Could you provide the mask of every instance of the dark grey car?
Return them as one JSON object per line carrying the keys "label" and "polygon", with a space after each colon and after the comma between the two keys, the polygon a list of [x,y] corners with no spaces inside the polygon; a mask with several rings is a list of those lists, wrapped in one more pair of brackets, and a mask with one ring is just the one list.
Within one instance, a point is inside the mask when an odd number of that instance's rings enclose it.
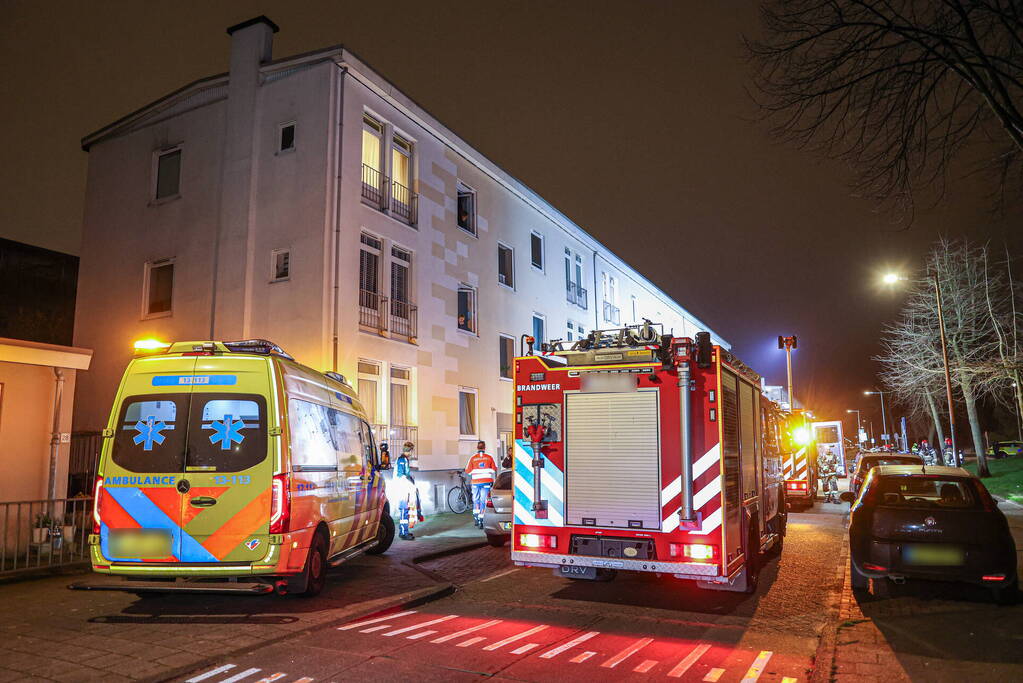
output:
{"label": "dark grey car", "polygon": [[[1016,549],[1006,518],[979,479],[963,469],[944,466],[884,465],[871,468],[851,509],[849,530],[851,583],[854,590],[867,590],[869,579],[882,580],[924,579],[968,582],[989,588],[998,603],[1014,602],[1018,592]],[[842,500],[853,501],[853,494],[844,491]]]}
{"label": "dark grey car", "polygon": [[510,539],[513,509],[512,470],[507,470],[499,473],[491,490],[484,514],[483,527],[489,543],[493,546],[498,547],[502,546]]}

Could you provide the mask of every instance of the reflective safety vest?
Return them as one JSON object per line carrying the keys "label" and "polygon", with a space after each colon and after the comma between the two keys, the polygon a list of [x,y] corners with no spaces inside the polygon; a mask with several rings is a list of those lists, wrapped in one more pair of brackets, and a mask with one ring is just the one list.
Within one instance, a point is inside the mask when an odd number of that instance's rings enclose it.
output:
{"label": "reflective safety vest", "polygon": [[472,456],[469,460],[465,470],[471,477],[471,484],[482,484],[493,483],[496,475],[496,464],[493,458],[488,454],[480,452]]}

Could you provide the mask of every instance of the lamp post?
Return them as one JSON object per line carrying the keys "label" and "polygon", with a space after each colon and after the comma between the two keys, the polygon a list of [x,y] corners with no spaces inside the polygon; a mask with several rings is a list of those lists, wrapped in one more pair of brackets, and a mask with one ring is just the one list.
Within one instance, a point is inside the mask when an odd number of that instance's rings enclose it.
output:
{"label": "lamp post", "polygon": [[791,336],[778,336],[778,348],[786,350],[788,393],[789,407],[790,411],[795,411],[795,403],[793,393],[792,366],[791,359],[791,351],[797,348],[797,337],[793,335]]}
{"label": "lamp post", "polygon": [[860,437],[862,431],[861,426],[861,420],[860,415],[861,411],[857,409],[847,409],[847,413],[856,413],[857,435],[857,443],[862,444]]}
{"label": "lamp post", "polygon": [[[937,269],[933,271],[928,273],[933,285],[937,310],[946,390],[946,397],[948,408],[950,439],[952,444],[953,461],[960,466],[955,423],[956,422],[947,346],[947,341],[941,294]],[[888,273],[883,276],[883,283],[888,284],[894,284],[901,280],[908,279],[894,273]],[[882,398],[882,410],[883,408],[883,396]]]}
{"label": "lamp post", "polygon": [[883,428],[882,440],[887,443],[891,435],[889,434],[886,419],[886,414],[884,400],[884,392],[880,390],[873,391],[865,391],[863,395],[880,395],[882,414],[882,430]]}

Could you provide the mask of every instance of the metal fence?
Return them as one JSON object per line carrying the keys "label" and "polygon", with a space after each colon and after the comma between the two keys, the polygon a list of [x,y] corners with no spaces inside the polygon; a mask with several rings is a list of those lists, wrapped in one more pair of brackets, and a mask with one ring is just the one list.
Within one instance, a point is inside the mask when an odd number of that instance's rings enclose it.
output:
{"label": "metal fence", "polygon": [[381,209],[384,205],[385,188],[387,183],[387,178],[378,170],[368,165],[362,164],[362,196]]}
{"label": "metal fence", "polygon": [[584,288],[569,280],[566,283],[566,298],[568,302],[576,305],[585,310],[588,308],[588,291]]}
{"label": "metal fence", "polygon": [[411,341],[417,337],[417,306],[409,303],[392,299],[391,304],[391,332],[395,335],[407,338]]}
{"label": "metal fence", "polygon": [[392,452],[392,458],[396,457],[401,450],[402,445],[407,441],[411,441],[415,447],[414,453],[418,453],[418,430],[417,426],[407,425],[394,425],[376,424],[372,426],[376,439],[378,443],[387,443],[389,448]]}
{"label": "metal fence", "polygon": [[392,215],[414,226],[417,222],[418,194],[399,182],[392,180],[390,184],[391,186],[391,200],[390,207]]}
{"label": "metal fence", "polygon": [[99,460],[102,444],[102,433],[97,431],[88,432],[73,432],[71,436],[68,475],[68,487],[66,493],[68,497],[74,497],[78,495],[91,495],[98,469]]}
{"label": "metal fence", "polygon": [[74,498],[7,502],[0,502],[0,575],[42,568],[53,567],[86,561],[89,557],[88,537],[92,530],[92,498],[83,496]]}
{"label": "metal fence", "polygon": [[360,325],[372,328],[381,332],[385,330],[386,319],[383,311],[388,299],[377,293],[366,290],[360,290],[359,299]]}

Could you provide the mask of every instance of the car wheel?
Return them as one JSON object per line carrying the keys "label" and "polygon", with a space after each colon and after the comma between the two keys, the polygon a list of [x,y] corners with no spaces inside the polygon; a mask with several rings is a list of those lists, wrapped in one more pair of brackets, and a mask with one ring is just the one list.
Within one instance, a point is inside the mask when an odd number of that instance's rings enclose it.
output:
{"label": "car wheel", "polygon": [[1013,605],[1017,603],[1019,595],[1019,585],[1018,578],[1009,584],[1001,587],[992,589],[992,596],[995,603],[1001,605]]}
{"label": "car wheel", "polygon": [[1007,457],[1007,453],[1003,450],[999,450],[996,454],[997,459],[1003,459]]}
{"label": "car wheel", "polygon": [[496,547],[502,547],[508,542],[508,537],[504,535],[491,534],[487,534],[487,541],[491,546]]}
{"label": "car wheel", "polygon": [[869,590],[869,578],[860,573],[856,568],[850,556],[850,583],[851,587],[854,592],[865,592]]}
{"label": "car wheel", "polygon": [[393,518],[385,512],[383,512],[378,526],[377,543],[372,549],[365,551],[369,555],[378,555],[387,551],[393,542],[395,534],[395,524]]}
{"label": "car wheel", "polygon": [[323,533],[316,533],[309,551],[304,570],[306,577],[306,589],[300,594],[304,597],[313,597],[319,594],[324,587],[326,579],[327,561],[327,548]]}

